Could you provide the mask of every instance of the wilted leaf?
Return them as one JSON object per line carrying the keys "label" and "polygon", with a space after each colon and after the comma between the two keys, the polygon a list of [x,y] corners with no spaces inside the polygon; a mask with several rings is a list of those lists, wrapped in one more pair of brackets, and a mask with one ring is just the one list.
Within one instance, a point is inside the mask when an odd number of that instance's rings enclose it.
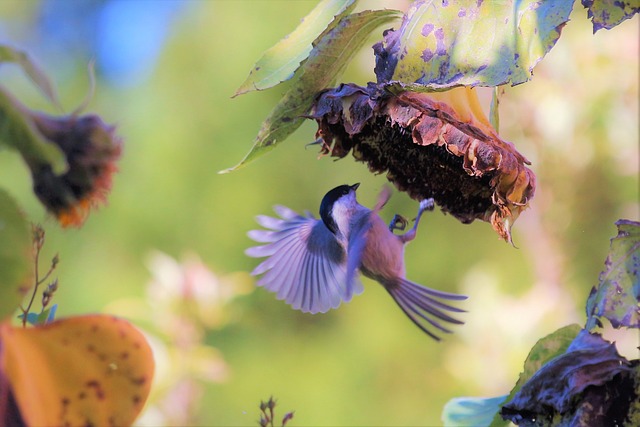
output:
{"label": "wilted leaf", "polygon": [[[524,364],[523,372],[521,372],[516,384],[505,401],[510,402],[513,398],[521,389],[536,373],[545,364],[565,352],[582,329],[579,325],[573,324],[561,328],[541,339],[533,346]],[[503,426],[504,422],[498,413],[494,418],[491,427]]]}
{"label": "wilted leaf", "polygon": [[[488,398],[470,397],[460,397],[449,400],[444,406],[442,416],[442,420],[445,427],[462,426],[484,427],[489,425],[505,400],[507,396],[500,396]],[[506,421],[501,424],[506,426]]]}
{"label": "wilted leaf", "polygon": [[27,53],[3,44],[0,44],[0,63],[7,62],[19,65],[25,73],[48,99],[56,106],[60,106],[58,99],[52,84],[47,76],[31,59]]}
{"label": "wilted leaf", "polygon": [[312,50],[312,44],[316,38],[328,28],[332,28],[342,17],[350,13],[356,5],[357,0],[322,0],[302,21],[296,29],[264,53],[251,71],[248,77],[236,92],[235,96],[254,90],[263,90],[274,86],[291,78],[302,62],[306,60]]}
{"label": "wilted leaf", "polygon": [[555,44],[563,26],[569,18],[573,4],[572,0],[477,1],[451,0],[447,1],[428,0],[415,2],[406,15],[400,28],[386,33],[384,41],[374,46],[377,58],[376,72],[379,83],[391,81],[423,84],[435,91],[457,86],[496,86],[509,83],[513,85],[525,82],[531,78],[533,68]]}
{"label": "wilted leaf", "polygon": [[62,173],[66,170],[67,166],[63,153],[56,145],[46,142],[36,129],[25,107],[21,104],[0,86],[0,147],[4,146],[8,146],[19,151],[27,163],[33,165],[46,164],[50,165],[55,173]]}
{"label": "wilted leaf", "polygon": [[622,425],[629,411],[630,403],[638,398],[635,394],[635,380],[634,365],[618,354],[614,345],[603,340],[600,335],[591,334],[583,329],[564,353],[548,362],[526,382],[521,389],[503,408],[501,412],[503,417],[515,423],[529,423],[538,421],[538,425],[559,425],[561,420],[568,425],[587,425]]}
{"label": "wilted leaf", "polygon": [[2,368],[10,384],[21,414],[27,425],[74,425],[114,426],[130,425],[143,407],[149,393],[154,367],[151,350],[142,334],[126,321],[112,317],[100,315],[88,315],[56,321],[47,325],[30,328],[15,328],[5,324],[0,326],[0,337],[2,341]]}
{"label": "wilted leaf", "polygon": [[33,259],[32,254],[32,242],[31,229],[15,202],[4,190],[0,189],[0,322],[14,313],[31,284]]}
{"label": "wilted leaf", "polygon": [[298,128],[311,108],[314,99],[320,91],[329,86],[336,81],[340,73],[367,38],[371,32],[381,25],[398,18],[401,13],[391,10],[382,10],[378,11],[367,11],[346,16],[333,28],[322,35],[313,49],[308,59],[298,71],[300,75],[263,123],[257,137],[253,147],[244,159],[237,166],[220,172],[225,173],[230,172],[242,166],[273,148]]}
{"label": "wilted leaf", "polygon": [[373,173],[387,173],[387,177],[397,188],[416,200],[433,198],[443,211],[450,213],[465,224],[477,219],[488,221],[503,239],[511,242],[510,227],[527,205],[535,193],[535,175],[526,166],[529,162],[508,142],[500,138],[483,113],[475,91],[470,88],[456,88],[446,92],[425,94],[409,91],[390,92],[398,87],[370,84],[367,88],[344,84],[336,88],[325,91],[317,98],[311,115],[318,123],[317,137],[323,141],[323,153],[344,158],[351,150],[355,159],[367,163]]}
{"label": "wilted leaf", "polygon": [[632,17],[640,11],[640,3],[636,0],[582,0],[582,5],[588,9],[588,17],[592,20],[594,33],[603,28],[608,30],[618,25],[623,21]]}
{"label": "wilted leaf", "polygon": [[600,283],[592,288],[586,307],[588,319],[586,328],[590,330],[598,324],[596,317],[603,317],[609,320],[614,328],[618,328],[622,326],[640,328],[640,310],[639,306],[640,296],[640,222],[625,220],[620,220],[616,222],[618,229],[618,235],[611,239],[610,251],[605,263],[605,269],[600,275]]}

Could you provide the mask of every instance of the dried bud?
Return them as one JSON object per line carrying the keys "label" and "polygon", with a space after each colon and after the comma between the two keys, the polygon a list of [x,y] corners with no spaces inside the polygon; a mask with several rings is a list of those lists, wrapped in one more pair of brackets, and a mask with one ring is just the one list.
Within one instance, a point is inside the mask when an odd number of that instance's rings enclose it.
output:
{"label": "dried bud", "polygon": [[53,295],[58,288],[58,280],[56,279],[51,283],[49,284],[42,294],[42,306],[43,308],[47,306],[51,300],[53,296]]}
{"label": "dried bud", "polygon": [[267,407],[271,410],[273,410],[275,408],[276,404],[277,401],[273,399],[272,395],[267,402]]}
{"label": "dried bud", "polygon": [[282,426],[285,426],[287,422],[293,418],[294,414],[294,412],[289,412],[287,413],[286,413],[282,420]]}
{"label": "dried bud", "polygon": [[116,164],[121,152],[121,141],[115,134],[113,126],[106,125],[97,115],[71,116],[58,118],[40,113],[31,112],[31,118],[37,130],[49,141],[57,145],[65,155],[68,165],[68,170],[59,176],[55,174],[50,164],[31,165],[34,184],[34,192],[49,211],[55,214],[59,222],[64,226],[80,226],[85,219],[90,208],[104,202],[111,186],[112,175],[116,170]]}
{"label": "dried bud", "polygon": [[33,240],[35,247],[39,250],[41,249],[44,244],[45,234],[45,232],[43,228],[39,225],[33,225],[32,228]]}
{"label": "dried bud", "polygon": [[440,207],[464,223],[469,223],[476,219],[488,221],[503,239],[511,242],[510,227],[533,196],[535,189],[535,175],[525,165],[530,163],[510,143],[501,139],[478,108],[476,94],[467,88],[455,89],[448,101],[446,96],[405,91],[392,93],[381,86],[371,84],[366,88],[351,84],[344,84],[337,88],[326,90],[317,98],[311,117],[318,122],[317,137],[323,140],[323,154],[344,158],[351,150],[355,159],[367,163],[373,173],[387,173],[387,178],[401,191],[407,192],[415,201],[433,198]]}

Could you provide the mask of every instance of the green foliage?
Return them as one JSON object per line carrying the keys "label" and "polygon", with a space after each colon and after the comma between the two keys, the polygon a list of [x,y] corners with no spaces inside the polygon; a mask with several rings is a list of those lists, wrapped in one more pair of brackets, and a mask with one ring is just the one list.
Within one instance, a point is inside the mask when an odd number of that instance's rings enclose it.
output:
{"label": "green foliage", "polygon": [[623,21],[630,18],[640,11],[640,5],[637,0],[582,0],[582,4],[588,9],[588,15],[592,20],[594,33],[603,28],[608,30],[613,28],[618,25]]}
{"label": "green foliage", "polygon": [[30,227],[14,200],[2,188],[0,190],[0,320],[4,320],[15,311],[30,286],[30,279],[32,274],[31,263],[32,240]]}
{"label": "green foliage", "polygon": [[[617,223],[618,235],[611,240],[610,252],[598,287],[594,287],[587,301],[587,325],[584,330],[578,325],[566,326],[538,341],[531,350],[524,364],[524,369],[504,404],[494,404],[492,427],[504,426],[507,419],[518,424],[555,425],[559,423],[568,424],[580,419],[590,425],[598,422],[600,416],[610,417],[616,413],[616,423],[622,423],[628,418],[638,417],[638,410],[627,403],[638,399],[638,371],[640,364],[639,360],[629,361],[619,355],[614,345],[603,340],[600,335],[589,332],[598,324],[597,317],[604,317],[610,320],[614,327],[624,326],[638,329],[638,273],[640,253],[639,223],[621,219]],[[488,425],[487,415],[495,401],[491,399],[459,398],[448,402],[443,411],[443,419],[452,423],[457,419],[466,420],[475,425]],[[475,404],[462,407],[458,402],[466,402],[470,399]]]}
{"label": "green foliage", "polygon": [[59,107],[60,104],[55,90],[51,82],[46,74],[31,58],[27,53],[3,44],[0,44],[0,64],[5,63],[13,63],[21,67],[23,71],[32,81],[35,85],[45,96],[50,102]]}
{"label": "green foliage", "polygon": [[36,129],[24,106],[0,86],[0,148],[5,146],[19,151],[27,163],[33,167],[44,164],[51,165],[54,172],[59,173],[64,172],[67,168],[66,160],[61,150],[54,144],[48,143]]}
{"label": "green foliage", "polygon": [[[232,375],[225,383],[205,386],[206,405],[191,414],[205,425],[246,425],[255,423],[256,414],[246,404],[273,393],[289,403],[310,423],[345,425],[438,425],[438,410],[447,398],[462,389],[481,395],[499,394],[491,389],[519,371],[534,329],[547,328],[576,315],[568,295],[577,295],[581,286],[592,286],[605,256],[597,241],[609,238],[610,223],[637,206],[637,130],[636,21],[590,39],[591,25],[584,18],[585,10],[576,10],[562,35],[563,39],[536,69],[534,82],[510,91],[501,99],[501,128],[531,157],[545,192],[543,201],[525,213],[532,221],[515,231],[520,251],[498,245],[494,236],[477,226],[456,226],[450,216],[435,215],[406,257],[415,274],[452,290],[465,286],[476,292],[469,302],[469,317],[478,316],[464,326],[468,334],[457,334],[441,346],[422,345],[419,335],[405,327],[405,319],[388,312],[388,298],[366,283],[372,298],[355,301],[338,312],[322,316],[303,316],[257,291],[232,306],[237,323],[207,334],[205,339],[229,359]],[[279,99],[277,90],[229,100],[229,87],[238,85],[263,48],[258,41],[279,38],[283,27],[293,28],[312,6],[305,2],[196,2],[191,20],[176,27],[161,64],[150,79],[126,91],[102,85],[93,105],[118,121],[129,142],[107,208],[90,218],[81,234],[52,228],[48,233],[53,244],[71,262],[59,272],[63,281],[84,284],[57,296],[64,314],[113,309],[116,304],[128,304],[132,295],[143,295],[148,275],[144,262],[151,248],[160,248],[174,255],[196,250],[207,263],[225,271],[250,271],[254,264],[241,255],[248,241],[241,235],[252,226],[254,213],[267,211],[275,201],[300,207],[314,207],[325,185],[362,180],[370,191],[361,196],[369,202],[384,182],[353,162],[317,162],[313,150],[303,150],[312,127],[292,137],[292,150],[279,150],[269,162],[261,162],[237,175],[217,177],[210,172],[234,164],[246,151],[263,117]],[[43,216],[42,208],[28,196],[30,180],[11,153],[0,152],[0,176],[32,219]],[[9,32],[17,28],[30,36],[37,7],[18,0],[0,5]],[[503,321],[508,306],[544,282],[554,284],[555,277],[571,278],[552,293],[527,307],[527,315]],[[84,89],[83,70],[66,67],[65,95],[81,98]],[[415,207],[403,195],[392,198],[390,209],[409,214]],[[368,78],[359,63],[347,72],[351,81]],[[505,368],[501,378],[486,380],[487,366]],[[559,301],[569,304],[568,310],[539,311]],[[486,346],[471,346],[475,337],[481,337]],[[451,358],[457,353],[465,354],[464,364]],[[185,78],[197,69],[199,78]],[[217,58],[229,58],[222,68]],[[482,300],[481,295],[491,295],[491,301]],[[272,4],[286,4],[286,11]],[[550,240],[552,252],[543,243]]]}
{"label": "green foliage", "polygon": [[381,25],[392,21],[400,17],[399,12],[392,10],[382,10],[380,11],[367,11],[343,17],[335,27],[329,29],[319,36],[309,57],[298,71],[299,76],[262,124],[255,142],[251,150],[239,164],[233,168],[222,171],[224,173],[233,171],[272,149],[297,129],[305,119],[304,115],[308,113],[317,94],[334,83],[344,68],[373,31]]}
{"label": "green foliage", "polygon": [[334,27],[342,18],[350,13],[357,4],[357,0],[322,0],[302,21],[300,25],[291,33],[265,52],[261,58],[255,64],[248,77],[236,92],[236,96],[250,91],[267,89],[291,78],[302,62],[306,60],[312,50],[312,45],[317,39],[320,34]]}
{"label": "green foliage", "polygon": [[609,254],[605,262],[605,269],[600,276],[600,283],[593,287],[587,301],[586,310],[588,318],[586,329],[591,331],[599,322],[597,318],[602,317],[608,319],[615,328],[626,327],[640,328],[640,315],[639,311],[640,291],[640,223],[635,221],[621,220],[616,223],[618,230],[618,235],[612,239]]}
{"label": "green foliage", "polygon": [[496,86],[509,83],[515,85],[526,82],[531,78],[533,68],[552,48],[560,36],[561,29],[568,19],[572,8],[572,1],[558,0],[541,2],[532,0],[513,2],[491,1],[474,3],[456,0],[445,3],[429,0],[424,2],[417,2],[411,7],[398,31],[387,35],[385,42],[388,46],[393,44],[394,57],[388,61],[388,69],[383,71],[391,80],[409,84],[416,83],[425,86],[430,90],[441,90],[457,86]]}

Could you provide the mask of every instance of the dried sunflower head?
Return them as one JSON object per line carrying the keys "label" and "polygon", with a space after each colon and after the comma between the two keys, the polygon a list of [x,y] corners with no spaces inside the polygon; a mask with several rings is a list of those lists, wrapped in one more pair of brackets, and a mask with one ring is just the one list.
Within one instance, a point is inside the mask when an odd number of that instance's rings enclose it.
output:
{"label": "dried sunflower head", "polygon": [[336,88],[323,91],[317,98],[310,116],[318,122],[317,136],[323,143],[322,153],[342,158],[351,151],[355,159],[366,163],[373,173],[387,173],[387,177],[399,189],[417,200],[433,198],[440,207],[464,223],[469,223],[476,219],[488,221],[503,239],[511,242],[510,227],[535,193],[535,174],[525,166],[530,163],[509,142],[502,140],[488,122],[479,108],[476,93],[470,88],[459,88],[436,94],[405,91],[391,92],[385,84],[370,84],[366,88],[351,84],[343,84]]}
{"label": "dried sunflower head", "polygon": [[117,169],[116,163],[121,153],[121,140],[115,134],[115,127],[107,125],[96,115],[57,117],[31,112],[31,118],[35,128],[48,141],[56,145],[64,154],[69,168],[62,174],[56,174],[48,163],[31,165],[34,192],[49,212],[54,214],[62,226],[81,226],[91,208],[104,203],[111,188],[112,175]]}

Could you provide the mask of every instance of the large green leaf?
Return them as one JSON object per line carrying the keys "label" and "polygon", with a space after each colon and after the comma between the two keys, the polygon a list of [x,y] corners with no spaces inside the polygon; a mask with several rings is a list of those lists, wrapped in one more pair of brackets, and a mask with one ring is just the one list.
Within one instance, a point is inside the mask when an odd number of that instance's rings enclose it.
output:
{"label": "large green leaf", "polygon": [[[541,339],[537,342],[531,350],[525,362],[523,371],[520,375],[518,381],[505,401],[510,402],[516,394],[531,377],[545,364],[551,360],[565,353],[573,341],[582,329],[579,325],[573,324],[561,328]],[[496,414],[491,425],[492,427],[503,426],[504,422],[500,414]]]}
{"label": "large green leaf", "polygon": [[414,3],[405,17],[399,30],[387,33],[382,49],[378,51],[378,66],[376,71],[380,81],[394,81],[426,85],[435,91],[457,86],[496,86],[509,83],[513,85],[525,82],[531,78],[533,68],[555,44],[563,26],[569,18],[573,4],[572,0],[556,0],[486,1],[452,0],[445,2],[438,0],[425,0]]}
{"label": "large green leaf", "polygon": [[640,2],[637,0],[582,0],[583,6],[588,9],[588,17],[592,20],[594,33],[601,29],[611,29],[619,24],[623,21],[632,17],[640,11]]}
{"label": "large green leaf", "polygon": [[21,67],[24,72],[40,90],[55,106],[59,107],[60,105],[54,88],[46,74],[41,70],[29,56],[27,53],[3,44],[0,44],[0,63],[8,62],[10,63],[14,63]]}
{"label": "large green leaf", "polygon": [[312,44],[327,28],[331,28],[340,21],[340,19],[350,13],[356,5],[357,0],[322,0],[302,21],[296,29],[264,53],[254,66],[249,75],[237,91],[235,96],[254,90],[263,90],[274,86],[293,77],[294,73],[303,61],[307,59],[313,48]]}
{"label": "large green leaf", "polygon": [[33,262],[32,258],[31,233],[29,225],[14,201],[4,190],[0,188],[0,321],[4,320],[14,312],[22,300],[24,294],[29,288]]}
{"label": "large green leaf", "polygon": [[600,283],[593,288],[587,301],[586,309],[588,318],[586,329],[590,330],[598,324],[597,317],[606,317],[616,329],[622,326],[640,328],[639,304],[640,298],[640,222],[625,220],[620,220],[616,222],[618,229],[618,235],[611,239],[609,254],[605,262],[605,268],[600,277]]}
{"label": "large green leaf", "polygon": [[380,26],[400,17],[400,12],[393,10],[379,10],[377,11],[366,11],[346,16],[333,28],[324,33],[318,40],[308,59],[299,70],[300,75],[263,123],[256,139],[253,147],[243,160],[237,166],[220,172],[225,173],[235,170],[270,150],[292,133],[299,127],[304,119],[304,115],[308,113],[317,94],[322,90],[332,85],[337,79],[340,73],[373,31]]}
{"label": "large green leaf", "polygon": [[51,165],[55,173],[61,174],[68,168],[65,157],[61,150],[54,144],[46,141],[43,137],[35,128],[29,115],[29,110],[21,104],[12,96],[0,86],[0,148],[7,146],[18,151],[30,166],[35,167],[44,164]]}

